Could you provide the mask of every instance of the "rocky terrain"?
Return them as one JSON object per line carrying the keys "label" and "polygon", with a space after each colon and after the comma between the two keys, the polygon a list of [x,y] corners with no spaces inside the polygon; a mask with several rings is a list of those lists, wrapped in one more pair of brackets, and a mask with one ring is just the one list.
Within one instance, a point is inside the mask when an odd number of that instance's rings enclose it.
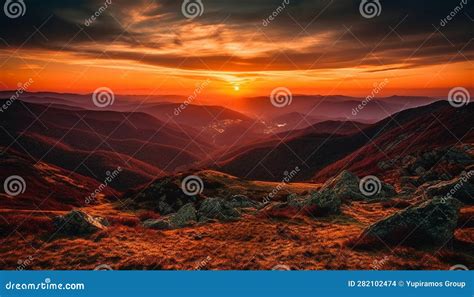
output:
{"label": "rocky terrain", "polygon": [[[192,197],[179,192],[179,183],[184,174],[162,178],[142,189],[124,195],[114,202],[104,202],[68,212],[39,211],[34,213],[32,218],[21,222],[20,212],[1,212],[2,218],[7,221],[17,220],[19,227],[5,239],[0,251],[4,269],[17,269],[19,259],[30,258],[28,269],[93,269],[100,265],[106,265],[112,269],[269,269],[285,267],[285,269],[447,269],[456,264],[472,267],[474,242],[472,174],[467,178],[461,190],[451,197],[447,185],[453,182],[440,181],[428,187],[426,192],[408,196],[395,190],[399,186],[381,182],[380,190],[372,196],[364,195],[359,188],[360,178],[346,170],[323,184],[285,184],[271,202],[265,199],[266,193],[279,184],[246,181],[214,171],[195,172],[203,181],[205,191]],[[13,244],[18,247],[14,250],[7,248]]]}
{"label": "rocky terrain", "polygon": [[[307,135],[296,134],[293,141],[313,152],[315,138],[324,149],[315,161],[324,159],[325,166],[314,167],[306,163],[300,164],[285,153],[277,153],[269,168],[285,168],[281,172],[275,169],[268,182],[199,167],[166,172],[133,158],[126,160],[111,158],[115,151],[94,151],[89,162],[76,174],[68,160],[77,156],[73,148],[79,146],[85,149],[92,143],[83,144],[73,137],[57,148],[67,152],[63,159],[50,157],[39,160],[22,149],[23,145],[42,146],[36,153],[51,152],[47,148],[57,128],[56,123],[46,121],[48,137],[22,133],[22,124],[7,123],[22,140],[11,146],[3,146],[0,158],[2,180],[7,180],[13,171],[24,178],[24,185],[16,195],[0,193],[0,269],[180,269],[425,269],[449,269],[455,265],[468,268],[474,265],[474,143],[472,139],[472,117],[467,108],[454,111],[442,103],[436,103],[423,109],[408,110],[395,115],[400,124],[385,121],[371,125],[358,126],[339,135],[315,134],[315,125]],[[426,126],[429,116],[423,116],[424,132],[416,135],[416,124],[421,110],[433,112],[439,117],[457,116],[438,125]],[[258,163],[247,161],[256,157],[244,149],[231,163],[248,169]],[[134,119],[139,138],[150,131],[145,128],[153,118]],[[448,140],[435,137],[444,124],[457,134]],[[98,114],[84,112],[84,119],[105,126]],[[119,143],[131,143],[134,132],[128,127],[122,127],[127,134]],[[267,149],[267,141],[254,145],[254,150]],[[85,136],[83,129],[73,129],[72,133]],[[107,116],[112,122],[118,114],[112,113]],[[401,144],[411,138],[411,146]],[[52,114],[62,114],[61,110],[52,110]],[[71,124],[68,119],[62,118],[63,124]],[[164,129],[175,129],[164,124]],[[342,146],[353,141],[351,146]]]}

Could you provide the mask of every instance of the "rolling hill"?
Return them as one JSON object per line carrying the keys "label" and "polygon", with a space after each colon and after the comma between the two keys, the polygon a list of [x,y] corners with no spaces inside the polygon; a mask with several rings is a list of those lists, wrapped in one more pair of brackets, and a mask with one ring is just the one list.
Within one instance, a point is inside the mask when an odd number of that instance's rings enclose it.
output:
{"label": "rolling hill", "polygon": [[[301,172],[294,179],[299,181],[311,179],[316,176],[322,179],[332,176],[342,168],[346,168],[350,164],[349,169],[359,172],[365,168],[375,168],[375,164],[384,158],[386,151],[401,152],[405,150],[409,152],[457,144],[459,139],[472,142],[474,137],[472,129],[474,123],[472,105],[457,109],[453,108],[446,102],[441,101],[425,106],[403,111],[385,119],[356,133],[348,135],[339,135],[337,131],[348,124],[343,122],[331,133],[323,134],[310,131],[306,134],[277,141],[273,140],[241,148],[224,155],[220,159],[215,169],[241,177],[259,180],[282,180],[285,172],[291,170],[297,166],[301,168]],[[364,174],[371,174],[370,170],[364,169]]]}
{"label": "rolling hill", "polygon": [[144,183],[166,171],[170,172],[182,166],[188,166],[200,158],[199,154],[205,156],[213,147],[206,142],[182,132],[175,126],[166,124],[146,114],[140,113],[125,113],[105,111],[73,110],[68,110],[21,102],[17,102],[8,109],[0,119],[1,144],[5,146],[10,145],[18,151],[38,159],[72,171],[77,171],[84,175],[101,180],[106,172],[121,166],[125,170],[117,183],[117,188],[126,189]]}
{"label": "rolling hill", "polygon": [[[0,180],[4,181],[10,176],[16,175],[23,177],[25,182],[24,191],[21,195],[16,197],[10,196],[4,193],[0,193],[0,210],[13,209],[38,211],[43,210],[70,210],[76,207],[82,207],[87,205],[86,198],[92,194],[95,190],[100,188],[101,183],[93,179],[44,162],[36,162],[25,155],[10,149],[7,153],[4,146],[0,148],[4,152],[0,157],[0,164],[2,169],[0,172]],[[104,187],[97,196],[96,200],[99,201],[108,196],[114,197],[118,197],[119,193],[110,187]],[[91,200],[89,203],[95,202]]]}

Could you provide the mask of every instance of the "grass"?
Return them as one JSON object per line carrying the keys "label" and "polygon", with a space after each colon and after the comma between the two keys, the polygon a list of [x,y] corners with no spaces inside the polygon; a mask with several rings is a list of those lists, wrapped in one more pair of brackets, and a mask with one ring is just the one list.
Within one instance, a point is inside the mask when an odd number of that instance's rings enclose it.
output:
{"label": "grass", "polygon": [[[469,245],[446,247],[438,251],[403,247],[396,248],[393,252],[388,250],[353,250],[347,243],[357,237],[367,225],[386,216],[397,209],[385,209],[380,203],[369,204],[354,203],[349,207],[344,207],[342,215],[322,219],[314,218],[275,220],[260,218],[250,214],[236,222],[207,224],[175,230],[163,231],[152,230],[141,227],[139,220],[147,218],[153,218],[154,214],[147,212],[138,212],[134,215],[102,209],[96,211],[105,213],[111,225],[107,230],[89,236],[68,238],[62,237],[47,241],[47,234],[52,234],[50,214],[39,214],[29,219],[19,232],[2,239],[0,247],[1,269],[16,269],[18,261],[30,255],[34,258],[26,269],[93,269],[101,264],[108,264],[114,269],[180,269],[189,270],[196,269],[203,260],[207,259],[205,269],[225,269],[263,270],[270,269],[278,264],[288,265],[292,269],[306,270],[327,269],[371,269],[384,258],[382,269],[448,269],[457,261],[469,267],[473,261],[472,254],[467,249]],[[472,244],[474,231],[471,227],[456,230],[456,239]],[[20,222],[26,216],[12,213],[9,217],[12,224]]]}

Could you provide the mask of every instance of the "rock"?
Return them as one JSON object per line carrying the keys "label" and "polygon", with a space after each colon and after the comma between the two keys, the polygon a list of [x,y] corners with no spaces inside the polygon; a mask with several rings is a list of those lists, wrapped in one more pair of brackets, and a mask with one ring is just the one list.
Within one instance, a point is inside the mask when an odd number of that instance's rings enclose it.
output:
{"label": "rock", "polygon": [[166,202],[166,195],[160,197],[156,208],[153,208],[161,214],[164,215],[169,214],[175,211],[175,209],[169,204],[168,203],[170,202]]}
{"label": "rock", "polygon": [[468,171],[470,172],[465,172],[458,177],[448,181],[443,181],[427,187],[426,191],[427,195],[431,198],[438,196],[448,197],[455,198],[466,204],[474,204],[474,171]]}
{"label": "rock", "polygon": [[136,194],[132,194],[132,199],[130,199],[137,208],[144,209],[150,209],[158,212],[162,215],[165,215],[177,212],[180,208],[189,203],[194,203],[199,200],[199,196],[188,196],[181,190],[180,180],[172,177],[164,177],[155,181],[144,190]]}
{"label": "rock", "polygon": [[192,203],[188,203],[181,208],[179,210],[176,214],[172,215],[170,221],[172,226],[176,228],[180,228],[192,225],[193,224],[197,221],[197,213],[195,208],[193,204]]}
{"label": "rock", "polygon": [[201,204],[199,208],[198,215],[199,221],[205,221],[209,219],[217,219],[223,221],[231,221],[240,218],[240,213],[235,209],[232,206],[229,202],[223,199],[219,198],[206,198]]}
{"label": "rock", "polygon": [[361,192],[359,187],[360,179],[349,171],[344,171],[337,176],[329,180],[324,184],[320,190],[321,193],[327,190],[332,190],[334,194],[338,196],[341,201],[362,201],[384,199],[390,198],[397,194],[392,186],[381,181],[380,184],[380,191],[376,194],[372,196],[366,196]]}
{"label": "rock", "polygon": [[268,205],[261,210],[262,215],[277,218],[291,218],[300,213],[302,214],[314,216],[320,216],[336,214],[340,213],[340,209],[342,202],[338,195],[332,189],[326,189],[318,192],[313,192],[305,196],[300,196],[296,194],[292,194],[287,197],[287,202],[283,203],[279,202]]}
{"label": "rock", "polygon": [[339,195],[335,193],[333,189],[325,189],[317,192],[313,192],[307,196],[302,197],[295,194],[289,195],[287,199],[288,206],[302,211],[306,214],[317,216],[336,214],[340,213],[340,209],[342,202]]}
{"label": "rock", "polygon": [[425,172],[426,174],[426,169],[421,166],[418,166],[415,170],[416,175],[422,176]]}
{"label": "rock", "polygon": [[104,226],[107,227],[111,226],[110,222],[105,218],[101,217],[95,217],[96,220]]}
{"label": "rock", "polygon": [[305,207],[306,206],[308,202],[309,196],[300,196],[297,194],[293,193],[293,194],[288,195],[287,200],[287,205],[297,209],[301,209]]}
{"label": "rock", "polygon": [[105,230],[106,226],[102,223],[106,223],[106,220],[100,217],[94,217],[82,211],[78,210],[72,210],[72,211],[62,216],[58,216],[53,219],[54,224],[58,229],[58,233],[72,236],[79,235],[84,235],[93,233],[101,230]]}
{"label": "rock", "polygon": [[169,216],[164,218],[154,219],[149,219],[143,222],[143,226],[146,228],[162,230],[170,230],[174,228],[172,227]]}
{"label": "rock", "polygon": [[442,180],[449,180],[458,175],[470,165],[468,164],[473,164],[474,161],[471,155],[470,147],[462,146],[452,146],[454,147],[434,149],[426,152],[418,152],[405,157],[402,163],[403,171],[400,176],[418,176],[417,184],[420,185],[426,182]]}
{"label": "rock", "polygon": [[387,170],[393,168],[393,163],[395,162],[391,161],[385,162],[386,161],[381,161],[377,163],[377,165],[380,169],[385,170]]}
{"label": "rock", "polygon": [[233,195],[229,201],[228,202],[229,205],[234,208],[256,208],[258,205],[258,203],[250,199],[244,195]]}
{"label": "rock", "polygon": [[343,201],[360,200],[364,200],[367,198],[359,191],[359,178],[350,172],[348,171],[343,171],[337,176],[333,178],[328,180],[322,187],[319,191],[333,190],[336,195]]}
{"label": "rock", "polygon": [[317,216],[326,215],[339,214],[342,202],[340,195],[336,194],[333,190],[327,189],[322,191],[317,192],[313,192],[310,196],[304,209],[306,213]]}
{"label": "rock", "polygon": [[197,221],[196,210],[193,204],[189,203],[180,208],[177,213],[169,215],[165,217],[157,219],[149,219],[143,222],[143,226],[147,228],[162,230],[168,230],[181,228],[193,225]]}
{"label": "rock", "polygon": [[374,246],[374,247],[387,245],[392,246],[404,245],[413,246],[441,246],[447,243],[453,236],[454,230],[457,224],[461,203],[457,200],[452,198],[444,199],[437,197],[413,206],[409,207],[373,224],[364,231],[357,241],[359,246]]}
{"label": "rock", "polygon": [[452,147],[443,155],[443,159],[452,164],[472,164],[473,160],[473,158],[467,153],[462,149],[456,147]]}
{"label": "rock", "polygon": [[301,213],[313,216],[319,216],[339,214],[341,206],[344,201],[378,199],[380,199],[394,196],[396,193],[393,187],[380,181],[380,192],[371,197],[367,197],[362,194],[359,188],[360,181],[358,177],[348,171],[343,171],[342,173],[326,182],[319,191],[313,192],[305,196],[300,196],[296,194],[288,195],[286,203],[273,203],[262,209],[262,214],[272,217],[292,217],[301,212]]}

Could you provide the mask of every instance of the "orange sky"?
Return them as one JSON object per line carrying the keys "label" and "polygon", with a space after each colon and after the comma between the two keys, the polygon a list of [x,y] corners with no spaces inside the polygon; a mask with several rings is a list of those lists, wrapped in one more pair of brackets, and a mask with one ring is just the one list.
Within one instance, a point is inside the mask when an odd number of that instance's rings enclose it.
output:
{"label": "orange sky", "polygon": [[[353,27],[329,25],[325,30],[303,30],[289,20],[284,27],[261,27],[258,23],[204,22],[170,18],[164,7],[157,4],[149,14],[138,14],[139,9],[152,9],[139,6],[125,10],[112,7],[101,17],[112,24],[123,21],[119,28],[127,27],[130,38],[111,41],[97,39],[100,35],[88,30],[97,30],[105,24],[99,22],[79,33],[86,36],[76,42],[75,36],[65,44],[51,46],[52,40],[46,46],[34,44],[0,48],[1,74],[1,89],[6,90],[16,89],[19,82],[24,82],[32,78],[34,82],[28,91],[46,91],[76,93],[90,93],[99,87],[106,86],[118,94],[180,95],[187,96],[193,93],[197,85],[209,78],[210,83],[203,92],[203,96],[211,102],[223,97],[233,98],[269,95],[274,88],[284,86],[294,94],[307,94],[367,96],[378,82],[388,79],[389,83],[381,92],[381,96],[402,95],[420,95],[445,97],[451,88],[458,86],[473,90],[473,66],[468,54],[454,49],[440,34],[424,34],[403,35],[400,40],[393,36],[381,43],[374,40],[365,40],[365,35]],[[45,30],[46,39],[54,39],[56,33]],[[361,28],[367,20],[360,20],[360,15],[357,21]],[[70,13],[61,15],[62,19],[70,18]],[[110,26],[102,28],[106,32]]]}
{"label": "orange sky", "polygon": [[188,70],[146,65],[135,61],[79,58],[72,54],[54,52],[22,51],[21,58],[11,58],[3,68],[2,86],[3,90],[16,89],[18,82],[24,82],[31,78],[35,81],[28,91],[48,91],[74,93],[91,93],[99,86],[107,86],[119,94],[148,94],[157,95],[172,94],[185,96],[192,94],[197,85],[209,78],[210,82],[205,91],[209,97],[230,96],[263,96],[270,93],[275,86],[285,86],[295,94],[309,94],[365,96],[373,89],[373,85],[387,79],[390,81],[381,94],[385,96],[396,95],[413,95],[444,96],[450,88],[460,85],[473,88],[472,67],[471,62],[462,62],[450,64],[426,66],[409,69],[399,69],[376,72],[370,72],[382,67],[354,67],[317,70],[292,70],[276,71],[268,70],[245,72],[203,70]]}

